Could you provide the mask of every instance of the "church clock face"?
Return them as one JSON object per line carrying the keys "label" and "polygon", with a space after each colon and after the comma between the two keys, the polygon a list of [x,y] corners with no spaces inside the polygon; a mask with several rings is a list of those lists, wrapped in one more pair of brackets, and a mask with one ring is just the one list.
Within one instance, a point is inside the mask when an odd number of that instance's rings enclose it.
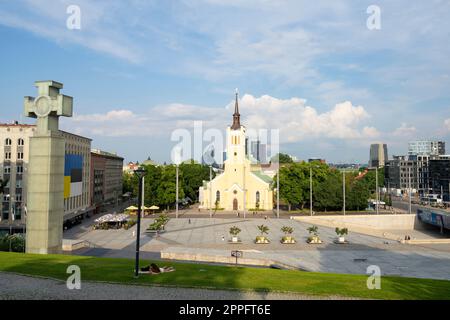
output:
{"label": "church clock face", "polygon": [[48,116],[51,110],[50,99],[49,97],[45,96],[39,96],[35,101],[34,103],[35,107],[35,112],[38,117],[44,117]]}

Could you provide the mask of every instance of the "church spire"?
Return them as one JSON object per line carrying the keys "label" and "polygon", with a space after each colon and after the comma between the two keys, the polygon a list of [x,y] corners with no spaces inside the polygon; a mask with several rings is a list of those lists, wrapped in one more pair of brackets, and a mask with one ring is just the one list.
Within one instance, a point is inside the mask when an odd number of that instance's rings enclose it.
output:
{"label": "church spire", "polygon": [[236,130],[240,129],[241,125],[240,122],[240,118],[238,101],[238,97],[239,93],[238,94],[238,89],[236,89],[235,107],[235,110],[233,116],[233,123],[231,127],[232,130]]}

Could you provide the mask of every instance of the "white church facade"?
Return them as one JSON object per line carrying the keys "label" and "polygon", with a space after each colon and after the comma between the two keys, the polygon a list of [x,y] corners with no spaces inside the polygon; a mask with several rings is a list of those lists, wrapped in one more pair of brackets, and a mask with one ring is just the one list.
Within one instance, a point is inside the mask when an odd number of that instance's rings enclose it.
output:
{"label": "white church facade", "polygon": [[226,153],[227,157],[224,163],[224,171],[212,180],[204,183],[199,190],[200,209],[214,209],[218,208],[229,211],[268,210],[273,210],[273,201],[272,178],[262,172],[260,166],[253,166],[247,155],[246,148],[246,128],[240,124],[240,118],[238,100],[238,95],[236,94],[235,110],[233,116],[233,124],[227,128],[227,132]]}

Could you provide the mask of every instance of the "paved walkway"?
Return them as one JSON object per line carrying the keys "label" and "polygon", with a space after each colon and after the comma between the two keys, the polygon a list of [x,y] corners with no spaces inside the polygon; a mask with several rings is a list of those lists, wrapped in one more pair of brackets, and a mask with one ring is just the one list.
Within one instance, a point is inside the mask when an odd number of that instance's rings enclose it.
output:
{"label": "paved walkway", "polygon": [[277,293],[269,293],[234,291],[161,287],[108,284],[103,283],[81,282],[81,290],[69,290],[63,281],[25,276],[0,272],[0,300],[89,300],[93,299],[100,300],[127,300],[131,299],[148,300],[258,300],[311,300],[324,299],[331,300],[351,299],[333,296],[327,297],[317,297],[297,294]]}
{"label": "paved walkway", "polygon": [[[351,244],[345,245],[333,244],[336,236],[333,228],[319,227],[320,238],[325,242],[321,245],[310,245],[305,243],[309,233],[305,230],[311,225],[299,221],[283,219],[230,219],[206,218],[190,219],[181,218],[170,220],[166,227],[166,231],[157,238],[153,235],[146,235],[145,230],[154,219],[143,219],[141,242],[142,258],[159,259],[161,250],[176,250],[195,251],[207,254],[230,256],[230,250],[253,250],[249,257],[259,257],[276,261],[310,271],[361,274],[365,274],[369,265],[380,266],[382,274],[414,277],[444,279],[450,280],[450,252],[448,244],[438,245],[406,245],[384,239],[356,233],[351,233],[346,237]],[[97,248],[80,250],[77,254],[111,257],[134,257],[135,243],[135,227],[128,230],[96,230],[85,233],[79,238],[90,241]],[[272,241],[267,245],[254,245],[254,239],[259,233],[257,226],[265,223],[269,228],[268,238]],[[295,228],[293,235],[299,243],[292,245],[286,245],[279,243],[283,234],[280,229],[285,225]],[[231,226],[238,226],[242,231],[239,235],[243,244],[233,245],[228,243],[229,236],[228,232]]]}

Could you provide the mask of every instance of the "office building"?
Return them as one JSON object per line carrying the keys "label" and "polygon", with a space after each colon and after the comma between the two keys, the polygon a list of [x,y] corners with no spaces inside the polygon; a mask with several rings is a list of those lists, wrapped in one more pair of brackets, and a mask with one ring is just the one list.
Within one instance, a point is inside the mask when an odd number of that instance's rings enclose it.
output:
{"label": "office building", "polygon": [[420,141],[415,141],[409,142],[408,147],[408,155],[432,155],[436,156],[445,154],[445,142],[441,141],[430,141],[422,140]]}
{"label": "office building", "polygon": [[[2,197],[2,207],[0,229],[12,228],[22,230],[26,222],[27,176],[27,172],[29,161],[29,142],[36,129],[36,125],[21,124],[15,122],[11,124],[0,124],[0,147],[3,151],[0,156],[1,179],[8,182]],[[84,215],[92,210],[90,206],[90,159],[91,139],[66,132],[60,131],[65,141],[65,154],[64,183],[64,222]]]}
{"label": "office building", "polygon": [[97,210],[105,204],[112,204],[117,205],[121,200],[123,185],[122,179],[123,169],[123,158],[111,153],[95,149],[91,150],[91,166],[90,170],[91,178],[90,184],[91,194],[91,205]]}
{"label": "office building", "polygon": [[370,148],[369,167],[384,167],[386,163],[388,160],[388,154],[387,145],[381,143],[371,144]]}

